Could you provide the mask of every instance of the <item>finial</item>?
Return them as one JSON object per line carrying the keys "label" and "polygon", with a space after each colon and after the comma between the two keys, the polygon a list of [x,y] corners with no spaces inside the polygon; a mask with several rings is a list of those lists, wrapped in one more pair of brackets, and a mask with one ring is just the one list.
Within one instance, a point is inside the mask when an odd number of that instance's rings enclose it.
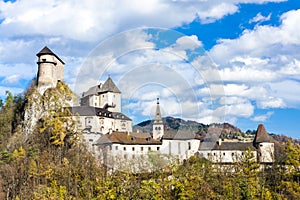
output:
{"label": "finial", "polygon": [[159,98],[157,98],[157,104],[159,104]]}

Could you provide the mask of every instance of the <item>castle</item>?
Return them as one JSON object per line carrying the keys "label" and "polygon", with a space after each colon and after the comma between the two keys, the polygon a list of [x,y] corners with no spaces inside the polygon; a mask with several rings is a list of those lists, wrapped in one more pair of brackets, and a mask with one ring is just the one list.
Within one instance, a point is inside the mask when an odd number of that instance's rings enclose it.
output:
{"label": "castle", "polygon": [[55,54],[46,46],[38,53],[37,52],[38,59],[38,63],[37,61],[38,66],[37,83],[39,87],[38,88],[40,93],[43,93],[46,89],[56,87],[57,82],[65,80],[64,79],[64,65],[65,63]]}
{"label": "castle", "polygon": [[[80,106],[68,107],[73,114],[78,116],[83,134],[83,140],[93,154],[103,162],[108,163],[114,160],[126,160],[130,162],[139,158],[145,159],[150,153],[155,153],[178,159],[182,161],[194,155],[198,155],[217,163],[233,163],[239,161],[243,156],[245,152],[249,150],[253,153],[254,159],[261,163],[271,163],[275,160],[274,156],[275,148],[274,141],[268,134],[263,125],[259,125],[253,142],[225,142],[220,140],[216,141],[208,136],[203,138],[193,132],[180,130],[176,131],[165,130],[163,120],[161,115],[159,98],[157,99],[156,106],[156,110],[151,133],[134,133],[132,127],[132,120],[121,111],[121,92],[109,76],[104,83],[92,87],[82,94],[80,101]],[[39,91],[43,92],[48,88],[55,87],[58,81],[63,81],[64,75],[64,62],[48,48],[44,47],[38,54],[38,67],[37,84]]]}

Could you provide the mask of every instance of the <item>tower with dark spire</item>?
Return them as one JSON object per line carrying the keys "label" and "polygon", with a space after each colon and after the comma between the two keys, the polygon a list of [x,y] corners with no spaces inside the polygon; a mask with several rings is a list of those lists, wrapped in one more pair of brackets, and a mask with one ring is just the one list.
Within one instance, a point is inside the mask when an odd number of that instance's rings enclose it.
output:
{"label": "tower with dark spire", "polygon": [[40,92],[41,93],[42,93],[48,88],[55,88],[58,81],[63,81],[64,79],[64,62],[46,46],[38,53],[37,54],[38,60],[37,65],[38,63],[37,84],[38,88]]}
{"label": "tower with dark spire", "polygon": [[156,139],[161,139],[163,137],[164,133],[164,126],[163,121],[161,115],[159,100],[159,98],[157,98],[157,102],[155,116],[153,124],[153,129],[152,134],[153,132],[153,138]]}
{"label": "tower with dark spire", "polygon": [[103,84],[101,83],[98,85],[92,87],[87,91],[82,94],[81,101],[81,106],[89,106],[101,108],[105,109],[111,112],[121,112],[121,92],[113,81],[109,75],[107,79]]}
{"label": "tower with dark spire", "polygon": [[121,112],[121,92],[118,88],[110,77],[110,75],[101,87],[101,91],[97,94],[99,94],[100,107],[108,110],[112,112]]}
{"label": "tower with dark spire", "polygon": [[259,124],[257,129],[253,143],[253,144],[258,150],[258,156],[259,162],[264,163],[269,163],[274,162],[275,159],[274,154],[275,151],[274,140],[268,133],[265,128],[263,124]]}

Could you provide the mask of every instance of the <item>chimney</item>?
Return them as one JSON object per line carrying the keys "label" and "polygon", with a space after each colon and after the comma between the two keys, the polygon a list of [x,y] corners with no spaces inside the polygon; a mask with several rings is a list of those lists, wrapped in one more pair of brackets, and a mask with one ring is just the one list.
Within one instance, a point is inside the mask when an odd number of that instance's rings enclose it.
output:
{"label": "chimney", "polygon": [[222,140],[223,139],[219,138],[218,143],[219,146],[221,146],[222,142]]}

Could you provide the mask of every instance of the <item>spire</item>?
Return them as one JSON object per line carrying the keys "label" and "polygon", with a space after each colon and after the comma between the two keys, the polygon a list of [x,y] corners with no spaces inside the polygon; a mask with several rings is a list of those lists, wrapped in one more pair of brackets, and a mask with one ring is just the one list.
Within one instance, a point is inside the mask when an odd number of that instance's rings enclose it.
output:
{"label": "spire", "polygon": [[40,51],[40,52],[36,54],[39,58],[40,56],[45,55],[52,55],[56,57],[62,64],[66,64],[54,53],[46,46]]}
{"label": "spire", "polygon": [[108,92],[122,93],[120,91],[115,84],[111,78],[110,75],[109,75],[107,80],[105,82],[102,87],[103,89],[103,91]]}
{"label": "spire", "polygon": [[163,123],[161,115],[160,107],[159,102],[159,98],[157,98],[157,102],[156,111],[154,123],[156,124],[160,124]]}
{"label": "spire", "polygon": [[153,124],[152,137],[155,139],[161,139],[163,137],[164,133],[164,126],[163,121],[161,115],[159,100],[159,98],[157,98],[157,103],[155,116]]}
{"label": "spire", "polygon": [[273,141],[269,134],[267,132],[263,124],[259,124],[258,126],[254,140],[254,142],[255,144],[263,142],[271,142]]}

